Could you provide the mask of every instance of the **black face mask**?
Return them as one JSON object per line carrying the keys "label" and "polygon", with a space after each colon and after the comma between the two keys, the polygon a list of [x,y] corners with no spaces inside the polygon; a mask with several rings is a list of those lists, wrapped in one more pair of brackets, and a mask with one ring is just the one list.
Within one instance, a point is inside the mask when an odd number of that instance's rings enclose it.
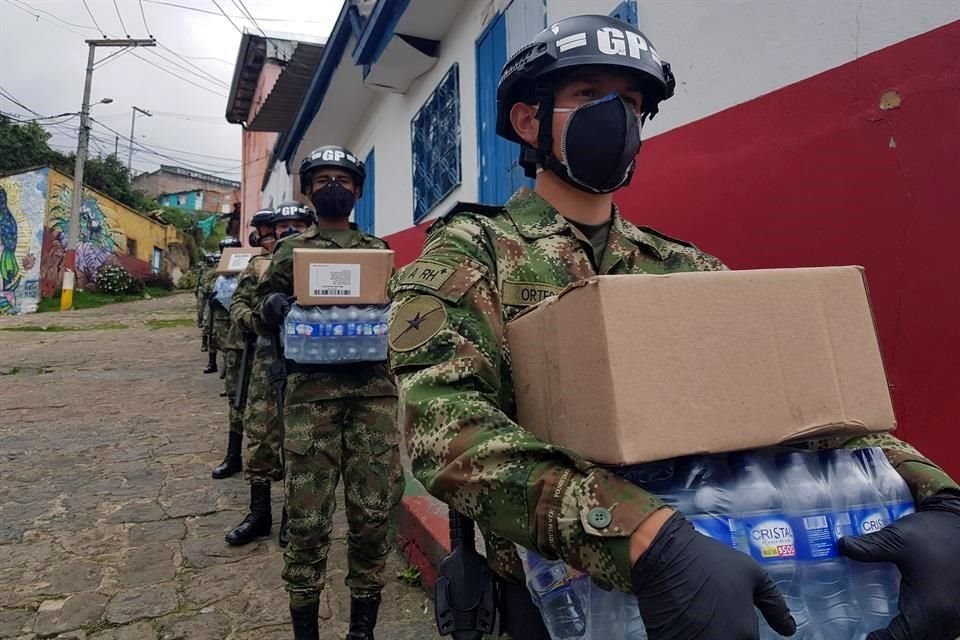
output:
{"label": "black face mask", "polygon": [[312,194],[311,200],[318,217],[338,219],[348,217],[353,208],[356,199],[353,193],[337,182],[333,181]]}
{"label": "black face mask", "polygon": [[290,227],[281,233],[277,237],[277,241],[290,236],[300,233],[301,231],[294,227]]}
{"label": "black face mask", "polygon": [[562,161],[549,155],[545,167],[576,188],[589,193],[610,193],[628,184],[636,165],[635,159],[641,145],[639,120],[631,107],[619,94],[613,93],[575,108],[554,108],[553,113],[571,112],[561,136]]}

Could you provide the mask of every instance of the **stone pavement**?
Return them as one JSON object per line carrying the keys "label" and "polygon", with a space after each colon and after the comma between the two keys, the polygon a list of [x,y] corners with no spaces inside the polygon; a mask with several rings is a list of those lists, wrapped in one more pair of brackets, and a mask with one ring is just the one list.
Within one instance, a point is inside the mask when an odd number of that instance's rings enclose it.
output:
{"label": "stone pavement", "polygon": [[[193,325],[193,296],[188,294],[64,314],[47,313],[0,320],[0,638],[49,638],[100,640],[270,640],[290,638],[286,597],[280,577],[283,558],[274,538],[236,549],[225,544],[222,534],[242,519],[248,494],[242,478],[212,481],[209,470],[223,457],[227,428],[227,399],[218,397],[223,383],[214,375],[201,374],[207,355],[199,353],[199,332]],[[393,640],[436,638],[431,604],[422,590],[393,577],[407,565],[398,555],[392,558],[377,637]],[[339,509],[322,610],[322,640],[345,637],[350,596],[344,585],[346,523]],[[274,490],[274,516],[280,518],[280,487]],[[21,331],[9,329],[50,326],[55,330]]]}

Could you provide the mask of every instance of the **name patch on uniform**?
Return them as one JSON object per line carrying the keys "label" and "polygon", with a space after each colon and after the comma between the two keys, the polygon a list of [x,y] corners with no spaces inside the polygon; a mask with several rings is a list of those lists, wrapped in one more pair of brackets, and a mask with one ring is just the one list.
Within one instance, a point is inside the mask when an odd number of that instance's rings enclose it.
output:
{"label": "name patch on uniform", "polygon": [[555,295],[560,292],[561,288],[556,286],[542,283],[518,282],[504,281],[502,288],[502,302],[507,305],[522,306],[529,306],[538,303],[547,298]]}
{"label": "name patch on uniform", "polygon": [[455,273],[455,269],[442,264],[421,259],[405,268],[400,280],[401,284],[418,284],[434,290],[439,290],[442,285]]}

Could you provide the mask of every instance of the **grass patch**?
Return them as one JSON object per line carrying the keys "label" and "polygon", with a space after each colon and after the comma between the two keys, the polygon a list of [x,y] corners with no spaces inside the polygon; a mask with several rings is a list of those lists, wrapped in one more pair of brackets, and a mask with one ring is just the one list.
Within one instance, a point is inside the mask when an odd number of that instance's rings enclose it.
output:
{"label": "grass patch", "polygon": [[[74,291],[73,304],[75,310],[96,308],[116,303],[136,301],[145,299],[145,294],[153,298],[169,296],[172,292],[162,288],[154,287],[147,287],[142,294],[136,294],[116,296],[100,292]],[[38,307],[38,312],[45,312],[60,311],[60,296],[40,300]]]}
{"label": "grass patch", "polygon": [[410,565],[402,570],[397,572],[396,577],[403,583],[413,586],[419,586],[420,584],[421,573],[419,568],[413,565]]}
{"label": "grass patch", "polygon": [[39,332],[48,333],[71,332],[125,329],[130,328],[126,324],[115,322],[106,322],[87,326],[69,327],[59,325],[35,326],[0,327],[0,331],[21,332]]}
{"label": "grass patch", "polygon": [[166,320],[162,319],[149,320],[144,323],[146,327],[153,330],[171,328],[191,326],[196,326],[196,322],[195,319],[189,318],[178,318]]}
{"label": "grass patch", "polygon": [[21,372],[20,367],[15,366],[10,369],[4,371],[0,371],[0,376],[15,375]]}

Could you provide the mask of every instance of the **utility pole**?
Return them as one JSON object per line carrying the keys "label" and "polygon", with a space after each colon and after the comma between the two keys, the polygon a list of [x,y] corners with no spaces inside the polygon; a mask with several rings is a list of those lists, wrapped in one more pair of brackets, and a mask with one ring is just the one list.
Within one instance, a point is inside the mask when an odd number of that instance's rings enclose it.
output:
{"label": "utility pole", "polygon": [[115,150],[114,157],[116,158],[118,157],[119,137],[118,135],[115,135]]}
{"label": "utility pole", "polygon": [[76,251],[79,239],[80,211],[82,200],[84,169],[89,140],[89,128],[90,96],[95,57],[97,47],[117,47],[122,48],[142,46],[156,46],[156,40],[151,39],[94,39],[86,41],[89,48],[83,99],[81,111],[80,127],[74,174],[74,180],[66,251],[64,261],[60,311],[72,310],[76,263]]}
{"label": "utility pole", "polygon": [[130,134],[128,160],[128,173],[131,173],[132,169],[132,160],[134,137],[135,121],[137,112],[149,117],[153,117],[151,113],[136,106],[132,106],[132,112],[131,129]]}

